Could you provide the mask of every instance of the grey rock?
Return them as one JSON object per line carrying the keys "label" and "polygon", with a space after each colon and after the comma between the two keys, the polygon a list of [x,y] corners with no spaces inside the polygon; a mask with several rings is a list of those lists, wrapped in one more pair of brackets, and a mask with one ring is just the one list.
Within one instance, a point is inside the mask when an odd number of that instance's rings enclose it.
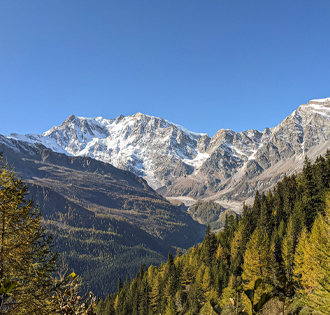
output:
{"label": "grey rock", "polygon": [[180,126],[163,119],[138,113],[130,116],[107,120],[101,117],[93,118],[85,118],[72,115],[61,125],[53,128],[41,135],[23,135],[12,134],[8,138],[34,143],[38,143],[58,152],[76,156],[87,156],[113,165],[142,177],[154,188],[166,196],[188,196],[200,199],[212,199],[220,201],[250,201],[257,188],[263,192],[273,186],[283,175],[297,172],[302,168],[304,154],[314,159],[317,154],[324,154],[330,143],[330,98],[320,100],[314,100],[300,106],[277,126],[260,131],[252,129],[242,132],[236,132],[226,129],[220,129],[212,138],[205,134],[191,132]]}

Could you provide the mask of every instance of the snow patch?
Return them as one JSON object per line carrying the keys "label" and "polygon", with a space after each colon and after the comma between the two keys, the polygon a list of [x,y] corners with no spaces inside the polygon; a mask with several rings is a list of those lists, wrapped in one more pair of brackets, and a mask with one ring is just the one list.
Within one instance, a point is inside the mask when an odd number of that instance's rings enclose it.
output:
{"label": "snow patch", "polygon": [[310,101],[309,102],[309,103],[313,103],[326,102],[330,102],[330,98],[325,98],[323,99],[314,99]]}
{"label": "snow patch", "polygon": [[194,167],[194,168],[198,168],[202,166],[202,165],[210,156],[210,154],[206,153],[198,153],[196,157],[193,159],[183,159],[182,162],[184,162],[184,163]]}

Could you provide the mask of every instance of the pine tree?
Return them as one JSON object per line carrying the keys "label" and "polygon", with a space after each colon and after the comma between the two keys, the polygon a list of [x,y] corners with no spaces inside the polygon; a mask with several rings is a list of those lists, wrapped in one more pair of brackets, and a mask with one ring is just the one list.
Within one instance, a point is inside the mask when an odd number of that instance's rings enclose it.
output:
{"label": "pine tree", "polygon": [[52,280],[51,275],[55,268],[56,260],[56,255],[51,254],[51,238],[47,237],[45,231],[41,226],[41,213],[39,208],[35,207],[33,201],[26,199],[28,190],[27,186],[23,184],[21,180],[17,178],[13,170],[7,163],[3,164],[1,155],[0,158],[0,285],[3,296],[0,308],[0,314],[6,313],[7,314],[49,314],[49,309],[52,308],[51,295]]}

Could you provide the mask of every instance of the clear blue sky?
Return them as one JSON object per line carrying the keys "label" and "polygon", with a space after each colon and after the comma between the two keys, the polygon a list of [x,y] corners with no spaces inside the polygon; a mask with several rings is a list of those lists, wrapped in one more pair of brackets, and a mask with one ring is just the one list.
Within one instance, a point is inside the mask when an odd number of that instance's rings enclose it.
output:
{"label": "clear blue sky", "polygon": [[205,132],[212,136],[218,129],[227,128],[240,131],[252,128],[260,130],[276,125],[300,105],[311,99],[330,97],[330,1],[256,0],[247,1],[239,0],[107,0],[89,1],[82,0],[24,1],[0,0],[0,134],[19,133],[41,133],[63,122],[71,113],[77,116],[115,118],[121,114],[130,115],[139,112],[164,118],[196,132]]}

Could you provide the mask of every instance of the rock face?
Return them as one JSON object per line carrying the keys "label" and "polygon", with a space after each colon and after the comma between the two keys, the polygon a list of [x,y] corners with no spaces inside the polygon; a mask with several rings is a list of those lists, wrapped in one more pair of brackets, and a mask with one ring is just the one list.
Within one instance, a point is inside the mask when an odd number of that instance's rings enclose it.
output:
{"label": "rock face", "polygon": [[221,129],[211,138],[206,134],[193,133],[180,126],[159,118],[149,116],[138,113],[128,117],[120,116],[112,121],[99,117],[94,119],[71,116],[61,125],[53,128],[41,135],[23,135],[12,134],[8,137],[31,143],[40,143],[53,150],[75,156],[87,156],[112,164],[116,167],[130,171],[146,179],[149,185],[165,196],[188,196],[198,199],[213,199],[230,205],[230,201],[249,201],[257,189],[262,191],[271,187],[282,175],[298,171],[302,166],[305,153],[311,158],[324,153],[329,146],[330,120],[330,98],[318,100],[314,100],[302,105],[276,127],[266,128],[263,132],[251,129],[243,132],[236,132],[226,129]]}

